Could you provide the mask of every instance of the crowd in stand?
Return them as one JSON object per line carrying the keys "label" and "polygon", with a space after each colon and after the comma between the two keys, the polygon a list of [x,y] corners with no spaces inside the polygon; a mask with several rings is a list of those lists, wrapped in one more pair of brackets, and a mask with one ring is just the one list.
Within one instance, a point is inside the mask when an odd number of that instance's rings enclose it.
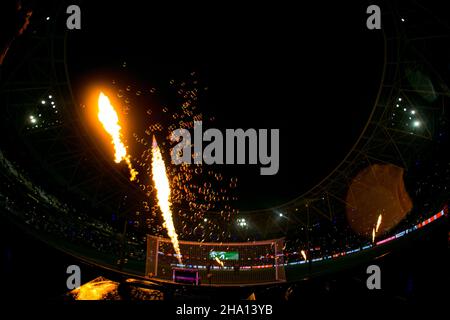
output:
{"label": "crowd in stand", "polygon": [[[10,162],[6,159],[0,151],[0,171],[3,178],[0,183],[0,199],[1,207],[5,209],[4,213],[26,224],[30,230],[34,231],[50,240],[58,241],[59,244],[67,243],[69,248],[78,247],[119,257],[125,242],[125,257],[141,261],[145,261],[145,235],[140,235],[132,231],[128,232],[126,242],[122,241],[121,232],[115,229],[107,222],[98,220],[85,212],[59,200],[34,184]],[[307,231],[286,238],[286,246],[284,250],[288,262],[303,259],[299,252],[303,249],[308,250],[311,258],[329,255],[361,247],[371,242],[366,238],[361,237],[354,233],[346,222],[344,217],[335,217],[330,221],[321,221],[311,224],[308,237],[309,246],[305,236]],[[391,233],[413,226],[426,217],[437,212],[444,198],[432,202],[433,195],[445,195],[449,184],[450,174],[450,163],[440,162],[433,165],[433,172],[425,174],[423,179],[415,179],[413,194],[415,201],[414,209]]]}

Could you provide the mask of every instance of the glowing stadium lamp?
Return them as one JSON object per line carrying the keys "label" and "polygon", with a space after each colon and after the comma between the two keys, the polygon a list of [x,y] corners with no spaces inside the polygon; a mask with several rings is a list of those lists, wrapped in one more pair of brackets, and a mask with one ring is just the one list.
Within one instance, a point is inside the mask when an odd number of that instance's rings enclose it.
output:
{"label": "glowing stadium lamp", "polygon": [[413,125],[415,126],[413,127],[420,127],[421,124],[420,121],[414,121]]}
{"label": "glowing stadium lamp", "polygon": [[244,228],[242,227],[247,227],[247,223],[245,218],[239,218],[241,219],[237,219],[237,222],[238,226]]}

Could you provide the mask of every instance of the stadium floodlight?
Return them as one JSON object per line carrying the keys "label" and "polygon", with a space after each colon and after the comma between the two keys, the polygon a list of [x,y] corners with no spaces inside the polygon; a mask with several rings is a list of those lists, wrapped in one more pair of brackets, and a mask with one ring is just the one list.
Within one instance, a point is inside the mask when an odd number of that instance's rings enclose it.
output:
{"label": "stadium floodlight", "polygon": [[247,227],[247,223],[245,218],[239,218],[241,219],[237,219],[237,223],[239,227],[243,227],[241,228]]}

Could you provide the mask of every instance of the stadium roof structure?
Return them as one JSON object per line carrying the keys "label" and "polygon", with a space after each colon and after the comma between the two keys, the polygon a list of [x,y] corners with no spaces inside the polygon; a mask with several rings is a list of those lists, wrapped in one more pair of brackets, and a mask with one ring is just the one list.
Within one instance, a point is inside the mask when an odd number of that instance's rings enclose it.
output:
{"label": "stadium roof structure", "polygon": [[[331,221],[336,217],[343,217],[349,204],[346,198],[350,185],[359,172],[375,164],[391,164],[405,169],[410,175],[409,180],[424,179],[416,172],[420,162],[433,160],[434,162],[445,161],[445,150],[444,139],[447,134],[448,119],[445,110],[449,102],[448,74],[444,79],[439,71],[447,67],[441,57],[443,44],[449,37],[449,27],[437,21],[434,15],[420,6],[404,8],[399,8],[392,5],[388,13],[383,11],[384,52],[385,56],[382,79],[377,97],[367,123],[353,147],[337,166],[317,184],[296,198],[282,205],[260,210],[240,212],[239,218],[248,221],[252,220],[255,227],[263,238],[279,234],[300,233],[299,226],[307,231],[318,221]],[[431,201],[435,201],[433,208],[436,210],[445,203],[449,193],[443,189],[440,193],[436,193]],[[415,17],[405,23],[405,16]]]}

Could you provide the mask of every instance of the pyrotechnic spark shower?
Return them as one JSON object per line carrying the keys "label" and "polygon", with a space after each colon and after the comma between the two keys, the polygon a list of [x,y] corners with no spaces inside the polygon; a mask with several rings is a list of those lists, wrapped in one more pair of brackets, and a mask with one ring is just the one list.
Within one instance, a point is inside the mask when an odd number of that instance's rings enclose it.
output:
{"label": "pyrotechnic spark shower", "polygon": [[375,242],[376,233],[377,233],[382,222],[382,215],[381,213],[378,217],[376,227],[373,228],[372,233],[372,242]]}
{"label": "pyrotechnic spark shower", "polygon": [[125,161],[129,169],[130,173],[130,179],[131,181],[135,180],[138,173],[132,166],[131,162],[130,157],[127,153],[126,147],[122,141],[121,127],[119,123],[119,119],[117,114],[108,97],[102,92],[100,92],[98,100],[98,119],[102,124],[106,132],[111,136],[115,151],[115,162],[120,163],[121,161]]}
{"label": "pyrotechnic spark shower", "polygon": [[222,267],[224,267],[224,263],[217,257],[215,257],[216,262]]}
{"label": "pyrotechnic spark shower", "polygon": [[178,261],[182,265],[181,254],[179,247],[178,238],[174,225],[172,215],[170,197],[170,187],[169,180],[167,176],[165,164],[163,160],[161,152],[154,136],[153,135],[152,152],[152,175],[156,190],[157,196],[158,204],[162,213],[164,221],[164,226],[167,230],[169,236],[172,242]]}
{"label": "pyrotechnic spark shower", "polygon": [[107,295],[117,289],[118,283],[99,277],[99,278],[87,283],[76,289],[71,292],[74,296],[76,300],[100,300],[105,299]]}
{"label": "pyrotechnic spark shower", "polygon": [[301,250],[301,254],[305,261],[307,261],[307,257],[305,251],[303,250]]}
{"label": "pyrotechnic spark shower", "polygon": [[375,230],[377,233],[382,222],[382,214],[380,214],[378,218],[376,226],[376,230]]}

